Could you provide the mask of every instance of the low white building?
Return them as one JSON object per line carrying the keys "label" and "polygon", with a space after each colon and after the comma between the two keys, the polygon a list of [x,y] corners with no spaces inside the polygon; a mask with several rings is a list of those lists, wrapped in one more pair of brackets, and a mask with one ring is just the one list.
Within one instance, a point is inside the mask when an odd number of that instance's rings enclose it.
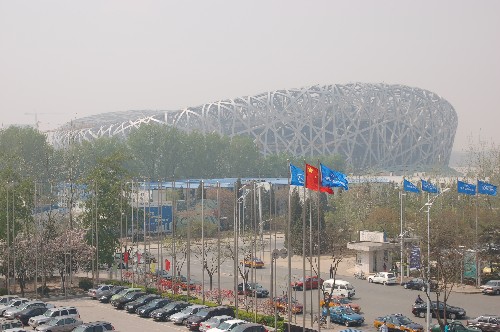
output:
{"label": "low white building", "polygon": [[383,271],[389,271],[393,266],[393,253],[400,248],[398,243],[389,242],[384,232],[370,231],[359,231],[359,241],[355,242],[350,242],[346,245],[348,249],[352,249],[356,251],[356,271],[362,272],[367,275],[368,274]]}

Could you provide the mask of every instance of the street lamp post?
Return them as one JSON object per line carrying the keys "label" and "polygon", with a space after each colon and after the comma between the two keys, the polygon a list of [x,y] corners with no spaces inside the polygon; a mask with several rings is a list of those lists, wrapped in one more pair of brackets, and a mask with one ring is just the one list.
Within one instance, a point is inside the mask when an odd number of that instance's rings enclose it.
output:
{"label": "street lamp post", "polygon": [[426,204],[419,210],[421,210],[425,207],[427,207],[427,254],[427,266],[426,295],[427,299],[426,304],[426,331],[429,332],[430,330],[431,319],[430,308],[431,305],[430,300],[430,209],[435,200],[440,196],[446,192],[450,190],[450,188],[446,188],[435,196],[431,198],[428,193],[428,200]]}

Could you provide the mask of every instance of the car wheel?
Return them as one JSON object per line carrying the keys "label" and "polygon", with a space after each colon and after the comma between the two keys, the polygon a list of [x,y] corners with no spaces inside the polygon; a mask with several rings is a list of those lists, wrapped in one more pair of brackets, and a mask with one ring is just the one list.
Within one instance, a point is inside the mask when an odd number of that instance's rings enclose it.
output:
{"label": "car wheel", "polygon": [[348,321],[344,321],[346,322],[344,323],[346,327],[349,327],[349,322]]}
{"label": "car wheel", "polygon": [[496,295],[500,295],[500,289],[497,289],[495,292]]}
{"label": "car wheel", "polygon": [[387,283],[386,280],[385,282],[384,280],[383,285],[385,285],[386,287]]}
{"label": "car wheel", "polygon": [[403,285],[404,289],[408,289],[408,285],[406,284]]}
{"label": "car wheel", "polygon": [[455,318],[456,320],[456,314],[454,313],[449,313],[448,315],[450,319],[454,320]]}
{"label": "car wheel", "polygon": [[426,313],[422,311],[418,313],[418,316],[421,318],[425,318],[426,314]]}
{"label": "car wheel", "polygon": [[369,278],[368,281],[369,283],[373,283],[373,280]]}
{"label": "car wheel", "polygon": [[424,286],[423,286],[419,289],[423,292],[425,292],[426,291],[426,287]]}

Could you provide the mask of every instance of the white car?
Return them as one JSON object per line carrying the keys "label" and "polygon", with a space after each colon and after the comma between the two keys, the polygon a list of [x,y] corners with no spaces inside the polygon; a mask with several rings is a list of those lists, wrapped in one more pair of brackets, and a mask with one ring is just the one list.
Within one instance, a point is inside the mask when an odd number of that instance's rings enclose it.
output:
{"label": "white car", "polygon": [[218,327],[207,330],[207,332],[224,332],[231,331],[234,327],[244,324],[249,322],[243,320],[237,319],[230,319],[232,320],[227,320],[219,325]]}
{"label": "white car", "polygon": [[368,276],[368,282],[373,283],[379,283],[384,285],[395,284],[397,283],[396,276],[391,272],[378,272],[373,275]]}
{"label": "white car", "polygon": [[179,312],[170,316],[170,321],[174,323],[179,325],[184,323],[185,320],[190,316],[195,314],[200,310],[204,308],[205,308],[209,307],[205,305],[191,305]]}
{"label": "white car", "polygon": [[4,314],[3,314],[5,318],[10,319],[14,319],[16,314],[21,311],[27,309],[37,307],[41,307],[52,308],[55,306],[53,305],[42,301],[34,300],[36,301],[32,301],[26,302],[24,303],[19,306],[10,308],[6,310],[5,310]]}
{"label": "white car", "polygon": [[233,319],[233,317],[226,315],[222,315],[220,316],[215,316],[205,321],[200,323],[199,328],[199,332],[204,332],[210,329],[218,327],[221,323],[225,322],[225,321]]}
{"label": "white car", "polygon": [[4,316],[3,315],[5,311],[6,310],[15,307],[19,306],[24,303],[29,302],[30,300],[26,298],[16,298],[9,301],[9,302],[4,305],[1,305],[0,308],[0,315]]}

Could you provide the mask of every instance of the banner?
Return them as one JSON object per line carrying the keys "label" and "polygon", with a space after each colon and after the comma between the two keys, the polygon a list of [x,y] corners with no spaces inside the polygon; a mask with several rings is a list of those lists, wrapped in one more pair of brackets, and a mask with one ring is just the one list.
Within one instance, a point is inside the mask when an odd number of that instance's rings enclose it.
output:
{"label": "banner", "polygon": [[475,195],[476,193],[476,186],[472,184],[467,183],[462,181],[457,181],[457,192],[469,195]]}
{"label": "banner", "polygon": [[476,279],[477,277],[476,252],[470,250],[466,250],[463,256],[464,262],[464,272],[463,276],[466,278]]}
{"label": "banner", "polygon": [[435,186],[431,183],[427,181],[423,180],[421,180],[422,190],[431,193],[438,193],[438,190],[436,186]]}
{"label": "banner", "polygon": [[484,194],[492,196],[496,196],[497,192],[497,186],[481,181],[478,180],[478,193],[480,194]]}
{"label": "banner", "polygon": [[408,180],[404,179],[404,190],[410,192],[417,193],[421,192],[420,191],[417,186],[416,186]]}
{"label": "banner", "polygon": [[410,270],[413,269],[417,269],[417,270],[421,269],[421,255],[420,248],[415,246],[411,248],[410,255]]}

